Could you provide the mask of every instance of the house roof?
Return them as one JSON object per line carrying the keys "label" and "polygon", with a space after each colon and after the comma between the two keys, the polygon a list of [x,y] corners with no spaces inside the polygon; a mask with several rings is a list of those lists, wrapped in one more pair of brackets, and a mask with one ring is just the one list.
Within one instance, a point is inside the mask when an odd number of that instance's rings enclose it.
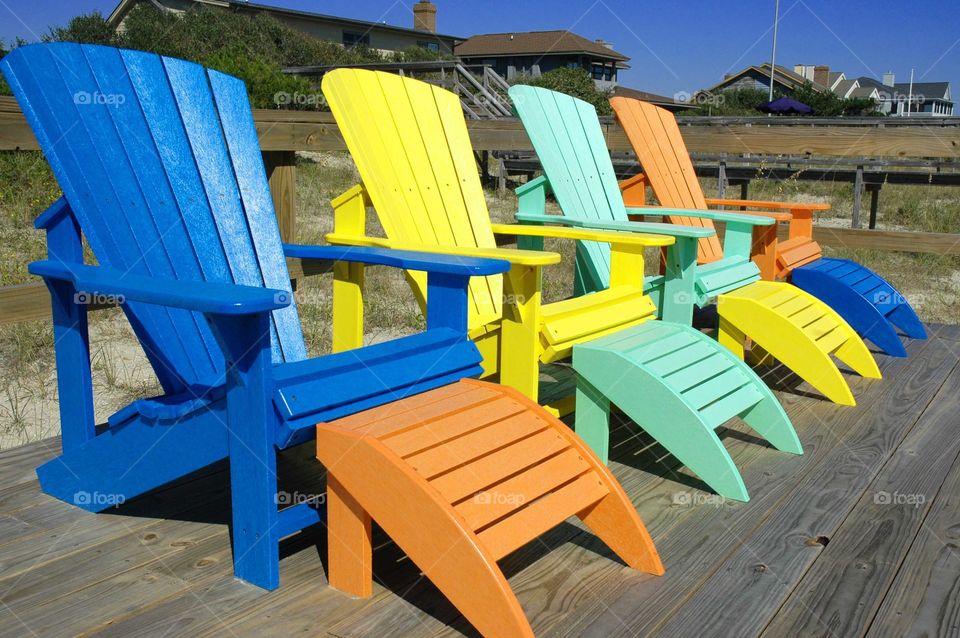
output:
{"label": "house roof", "polygon": [[827,79],[828,77],[827,84],[828,87],[832,87],[845,75],[841,72],[828,72]]}
{"label": "house roof", "polygon": [[[375,30],[424,36],[424,39],[432,38],[460,41],[463,37],[441,34],[429,31],[392,25],[381,22],[376,22],[354,19],[249,2],[238,2],[234,0],[187,0],[193,4],[253,11],[260,11],[276,15],[294,17],[341,24],[363,30]],[[150,4],[157,8],[164,8],[163,3],[156,0],[121,0],[116,8],[112,11],[107,20],[110,25],[115,28],[135,5],[144,3]]]}
{"label": "house roof", "polygon": [[514,55],[544,55],[578,53],[619,61],[628,61],[629,57],[613,50],[602,44],[565,30],[532,32],[518,32],[475,35],[456,45],[455,54],[461,57],[496,57]]}
{"label": "house roof", "polygon": [[836,94],[842,97],[846,97],[851,90],[855,91],[859,88],[857,80],[842,80],[832,89]]}
{"label": "house roof", "polygon": [[[938,99],[947,101],[951,101],[950,92],[950,82],[915,82],[912,86],[912,93],[914,96],[923,95],[925,99]],[[909,95],[911,91],[911,86],[909,82],[901,83],[895,83],[893,87],[885,85],[881,82],[869,77],[861,77],[859,79],[861,86],[868,86],[876,88],[880,95],[889,98],[894,94],[905,96]]]}
{"label": "house roof", "polygon": [[[950,82],[915,82],[912,86],[912,93],[915,95],[922,95],[926,98],[943,99],[949,100],[949,92]],[[910,83],[895,83],[894,88],[897,92],[906,95],[910,93],[911,89]]]}
{"label": "house roof", "polygon": [[[822,85],[808,80],[801,75],[780,65],[776,65],[774,77],[774,81],[788,86],[792,88],[803,86],[806,82],[810,82],[814,89],[821,92],[827,89]],[[728,76],[722,81],[706,90],[710,92],[722,91],[727,85],[732,83],[752,71],[759,73],[765,76],[770,76],[770,63],[761,63],[763,64],[749,66],[734,74]]]}
{"label": "house roof", "polygon": [[876,86],[869,85],[867,86],[859,86],[852,91],[849,97],[858,98],[879,98],[879,92]]}

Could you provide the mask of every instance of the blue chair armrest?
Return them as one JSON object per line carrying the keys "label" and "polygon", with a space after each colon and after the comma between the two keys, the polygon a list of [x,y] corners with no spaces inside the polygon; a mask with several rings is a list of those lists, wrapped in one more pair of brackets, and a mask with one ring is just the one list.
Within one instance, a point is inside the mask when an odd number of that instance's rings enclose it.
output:
{"label": "blue chair armrest", "polygon": [[54,202],[42,213],[34,220],[34,228],[42,230],[48,230],[64,217],[71,214],[71,210],[66,198],[62,196]]}
{"label": "blue chair armrest", "polygon": [[289,292],[280,290],[232,284],[196,281],[172,280],[126,273],[112,268],[46,260],[31,263],[28,268],[29,272],[48,280],[69,281],[78,292],[121,298],[126,300],[173,307],[210,314],[229,315],[244,315],[262,313],[288,306],[293,301]]}
{"label": "blue chair armrest", "polygon": [[491,275],[507,272],[510,268],[509,262],[500,259],[465,257],[455,255],[388,249],[372,247],[284,244],[284,252],[286,256],[295,258],[362,263],[368,265],[381,265],[417,271],[466,277]]}

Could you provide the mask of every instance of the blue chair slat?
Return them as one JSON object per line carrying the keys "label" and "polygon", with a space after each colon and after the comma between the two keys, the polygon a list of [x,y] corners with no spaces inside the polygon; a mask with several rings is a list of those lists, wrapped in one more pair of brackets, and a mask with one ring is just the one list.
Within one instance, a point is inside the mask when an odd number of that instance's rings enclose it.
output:
{"label": "blue chair slat", "polygon": [[[380,396],[380,403],[386,403],[396,398],[396,393],[407,387],[430,381],[451,371],[459,371],[465,376],[481,373],[479,353],[463,340],[463,334],[447,329],[436,329],[364,348],[286,365],[277,369],[275,379],[278,388],[274,394],[274,403],[285,421],[320,414],[324,417],[313,420],[330,420],[328,413],[341,407]],[[404,361],[404,366],[395,365],[398,360]]]}
{"label": "blue chair slat", "polygon": [[[259,144],[245,87],[242,81],[215,71],[209,71],[209,77],[243,203],[246,210],[256,258],[266,287],[292,292],[290,281],[268,183],[259,151]],[[297,310],[293,305],[273,312],[283,360],[289,362],[305,359],[307,354]]]}
{"label": "blue chair slat", "polygon": [[[23,109],[34,128],[46,131],[41,140],[44,152],[61,186],[83,225],[90,228],[86,235],[92,249],[103,262],[144,274],[150,274],[145,260],[123,259],[123,253],[138,245],[132,229],[117,213],[121,208],[111,181],[114,175],[123,172],[125,155],[122,148],[112,147],[110,137],[93,143],[87,128],[96,115],[106,115],[107,104],[84,104],[84,97],[91,101],[99,91],[77,45],[60,44],[34,53],[27,62],[24,56],[7,56],[3,62],[13,70],[21,89],[33,97]],[[187,359],[187,350],[168,317],[172,312],[131,304],[123,306],[127,314],[137,316],[133,324],[152,359],[159,378],[168,392],[182,389],[189,383],[184,381],[199,374]],[[101,157],[112,151],[114,157],[108,170]],[[78,83],[85,77],[88,81],[81,90]],[[67,60],[74,62],[66,70]]]}
{"label": "blue chair slat", "polygon": [[[264,282],[254,253],[248,225],[210,89],[205,69],[199,65],[181,60],[166,59],[163,65],[163,69],[172,89],[179,115],[196,162],[201,186],[206,194],[212,217],[219,232],[192,237],[201,261],[208,246],[220,244],[233,282],[244,285],[263,286]],[[283,361],[275,325],[271,321],[271,337],[272,359],[276,364]],[[170,124],[176,126],[176,118]],[[162,121],[156,125],[164,126]]]}
{"label": "blue chair slat", "polygon": [[906,357],[906,351],[894,328],[898,328],[910,338],[923,339],[927,336],[921,321],[904,297],[888,282],[868,268],[850,260],[834,258],[822,258],[812,263],[796,268],[791,274],[791,282],[819,297],[840,312],[856,331],[873,342],[889,355]]}

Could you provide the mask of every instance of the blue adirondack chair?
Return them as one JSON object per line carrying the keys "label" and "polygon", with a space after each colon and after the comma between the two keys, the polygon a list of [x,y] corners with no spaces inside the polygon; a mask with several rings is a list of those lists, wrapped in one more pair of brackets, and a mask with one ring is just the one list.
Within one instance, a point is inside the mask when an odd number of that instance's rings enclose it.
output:
{"label": "blue adirondack chair", "polygon": [[[465,378],[482,373],[480,352],[467,338],[467,290],[470,277],[496,275],[509,269],[508,261],[371,248],[285,245],[281,242],[245,88],[241,80],[180,60],[98,46],[57,43],[16,48],[0,64],[65,195],[35,222],[47,232],[49,259],[29,265],[51,291],[63,441],[63,454],[37,469],[43,491],[94,512],[134,497],[227,457],[230,468],[235,575],[268,590],[279,586],[279,539],[326,520],[328,528],[328,579],[332,586],[360,596],[371,594],[371,523],[375,520],[483,634],[533,636],[519,603],[495,562],[571,516],[577,516],[633,568],[664,572],[651,539],[625,493],[604,465],[557,419],[511,388]],[[284,256],[338,263],[334,282],[355,281],[338,272],[377,264],[427,273],[426,331],[393,341],[308,359]],[[162,397],[136,401],[110,417],[105,430],[95,426],[84,295],[113,295],[120,303],[163,387]],[[327,475],[326,511],[311,502],[277,508],[277,451],[314,438]],[[505,482],[531,497],[504,508],[479,510],[472,495]],[[81,237],[86,238],[100,265],[84,265]]]}
{"label": "blue adirondack chair", "polygon": [[[277,510],[276,451],[312,439],[316,424],[422,392],[480,372],[478,351],[466,338],[466,287],[469,277],[508,270],[507,262],[375,249],[282,245],[243,82],[191,63],[139,52],[64,43],[19,47],[0,64],[65,194],[35,221],[48,235],[48,260],[29,265],[30,272],[44,278],[52,295],[63,453],[37,469],[43,492],[93,512],[108,508],[122,496],[125,501],[224,458],[230,459],[235,575],[269,590],[279,585],[279,539],[322,521],[322,511],[308,502]],[[284,255],[292,257],[388,266],[428,272],[432,296],[424,333],[362,349],[308,360]],[[81,294],[115,296],[121,304],[165,393],[161,397],[135,401],[109,417],[106,431],[95,428],[86,311]],[[91,246],[100,266],[84,265],[81,232]]]}

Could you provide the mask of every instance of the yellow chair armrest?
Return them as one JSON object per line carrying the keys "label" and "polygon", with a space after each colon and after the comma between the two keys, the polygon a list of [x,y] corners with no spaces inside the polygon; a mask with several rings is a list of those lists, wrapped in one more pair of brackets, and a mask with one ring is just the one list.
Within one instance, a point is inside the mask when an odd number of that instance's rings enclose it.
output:
{"label": "yellow chair armrest", "polygon": [[507,248],[480,248],[454,247],[420,244],[409,242],[398,242],[383,238],[330,233],[325,238],[330,244],[339,245],[370,246],[431,253],[458,255],[468,257],[485,257],[505,260],[515,265],[532,266],[545,266],[559,263],[561,259],[559,253],[549,252],[511,249]]}
{"label": "yellow chair armrest", "polygon": [[519,224],[492,224],[492,229],[495,234],[505,235],[530,236],[589,241],[595,241],[626,246],[658,247],[671,245],[675,243],[675,238],[670,236],[592,230],[579,228],[571,228],[555,226],[523,225]]}

